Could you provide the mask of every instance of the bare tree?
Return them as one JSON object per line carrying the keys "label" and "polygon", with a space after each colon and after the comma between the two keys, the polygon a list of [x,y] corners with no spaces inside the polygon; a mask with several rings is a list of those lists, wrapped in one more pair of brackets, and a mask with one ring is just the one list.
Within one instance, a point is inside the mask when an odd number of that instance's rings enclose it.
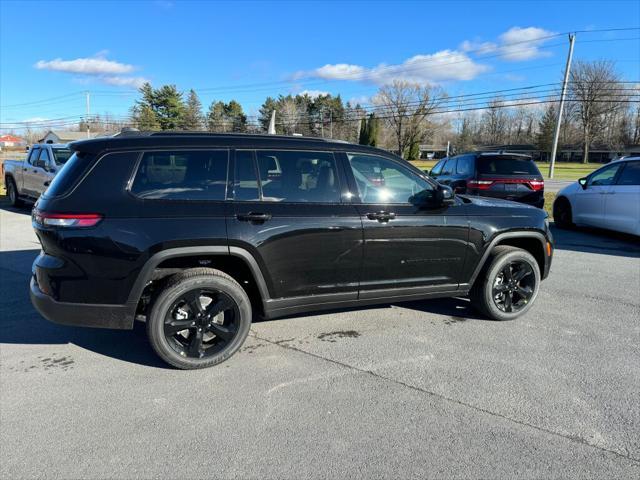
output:
{"label": "bare tree", "polygon": [[589,149],[592,141],[604,131],[613,114],[622,108],[624,104],[620,81],[613,62],[600,60],[591,62],[577,61],[571,71],[569,88],[570,100],[576,104],[575,115],[582,128],[583,163],[589,163]]}
{"label": "bare tree", "polygon": [[496,145],[505,143],[509,124],[509,119],[505,110],[506,106],[504,101],[502,98],[496,97],[490,101],[487,108],[484,112],[482,118],[485,130],[486,140],[489,144]]}
{"label": "bare tree", "polygon": [[284,133],[289,135],[296,133],[296,129],[301,119],[301,109],[294,97],[288,96],[282,100],[280,114]]}
{"label": "bare tree", "polygon": [[391,84],[383,86],[373,101],[380,107],[380,116],[384,118],[386,123],[393,132],[398,150],[399,155],[404,156],[409,147],[417,142],[421,141],[429,127],[427,116],[435,112],[437,107],[441,105],[445,98],[444,92],[438,88],[429,86],[423,86],[395,79]]}

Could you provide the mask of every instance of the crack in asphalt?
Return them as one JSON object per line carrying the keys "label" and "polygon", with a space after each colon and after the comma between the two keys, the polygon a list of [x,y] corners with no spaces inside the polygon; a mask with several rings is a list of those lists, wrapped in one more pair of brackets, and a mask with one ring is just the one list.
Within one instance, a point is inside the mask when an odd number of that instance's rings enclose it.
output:
{"label": "crack in asphalt", "polygon": [[295,347],[287,344],[283,340],[275,341],[250,333],[252,337],[280,347],[307,355],[348,369],[354,370],[360,373],[364,373],[379,379],[391,382],[418,392],[424,393],[430,396],[481,412],[516,424],[534,429],[547,434],[562,438],[571,442],[576,443],[602,451],[630,461],[640,467],[640,459],[609,449],[591,443],[587,440],[577,435],[568,435],[506,416],[502,414],[431,391],[396,379],[384,376],[370,370],[363,369],[358,367]]}

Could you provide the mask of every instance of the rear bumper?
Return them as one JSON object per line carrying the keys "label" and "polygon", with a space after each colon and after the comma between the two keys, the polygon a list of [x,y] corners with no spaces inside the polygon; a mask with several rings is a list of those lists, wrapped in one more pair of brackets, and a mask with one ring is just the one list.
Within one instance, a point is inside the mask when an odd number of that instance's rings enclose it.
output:
{"label": "rear bumper", "polygon": [[30,284],[30,296],[32,304],[41,315],[51,322],[64,325],[116,329],[133,329],[134,309],[127,305],[88,304],[59,302],[42,292],[33,277]]}

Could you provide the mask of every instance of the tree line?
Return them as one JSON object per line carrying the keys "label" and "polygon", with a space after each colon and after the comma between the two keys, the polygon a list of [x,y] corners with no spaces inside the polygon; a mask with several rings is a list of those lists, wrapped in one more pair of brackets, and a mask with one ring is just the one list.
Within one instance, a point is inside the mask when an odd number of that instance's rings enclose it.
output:
{"label": "tree line", "polygon": [[[274,110],[276,133],[326,137],[375,146],[394,151],[410,160],[420,156],[420,144],[445,144],[449,141],[454,152],[470,151],[483,145],[534,144],[543,152],[550,152],[556,120],[558,90],[541,98],[496,96],[483,102],[480,108],[469,108],[437,86],[424,86],[398,80],[380,88],[367,107],[342,101],[342,96],[298,94],[266,98],[255,117],[248,117],[239,102],[214,100],[205,111],[196,92],[192,89],[185,94],[171,84],[155,88],[147,83],[140,88],[140,97],[131,109],[131,124],[141,130],[187,130],[249,133],[266,132]],[[580,144],[584,161],[588,161],[590,146],[602,143],[615,150],[626,144],[640,144],[640,91],[638,86],[623,82],[613,63],[605,61],[578,62],[572,67],[560,138],[560,144]]]}

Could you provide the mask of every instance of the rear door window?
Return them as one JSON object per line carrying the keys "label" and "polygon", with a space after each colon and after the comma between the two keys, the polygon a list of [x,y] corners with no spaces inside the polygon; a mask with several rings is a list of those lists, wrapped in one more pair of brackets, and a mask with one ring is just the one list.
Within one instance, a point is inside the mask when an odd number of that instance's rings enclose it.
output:
{"label": "rear door window", "polygon": [[138,167],[131,189],[132,194],[144,199],[185,200],[224,200],[226,196],[228,161],[228,150],[195,150],[193,151],[175,151],[145,152]]}
{"label": "rear door window", "polygon": [[541,175],[535,163],[530,158],[522,157],[502,155],[498,156],[479,156],[476,162],[479,175],[496,175],[503,176],[532,175],[539,176]]}
{"label": "rear door window", "polygon": [[640,161],[633,162],[627,162],[618,179],[617,185],[640,185]]}
{"label": "rear door window", "polygon": [[329,152],[305,151],[286,151],[265,150],[256,152],[257,164],[263,201],[276,202],[311,203],[340,203],[340,192],[335,159],[333,153]]}
{"label": "rear door window", "polygon": [[473,174],[474,168],[474,156],[470,155],[465,155],[458,158],[456,169],[456,174],[469,176]]}

